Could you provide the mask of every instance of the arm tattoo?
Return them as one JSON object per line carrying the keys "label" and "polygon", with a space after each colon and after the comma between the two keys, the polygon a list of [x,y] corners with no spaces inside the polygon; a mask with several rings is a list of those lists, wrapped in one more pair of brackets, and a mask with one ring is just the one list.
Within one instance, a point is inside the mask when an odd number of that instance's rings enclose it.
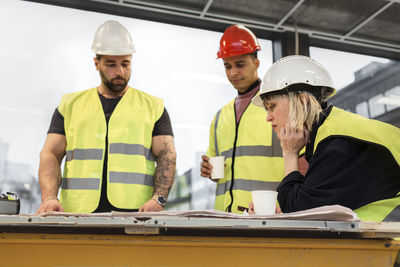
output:
{"label": "arm tattoo", "polygon": [[168,138],[162,137],[162,148],[157,158],[157,165],[155,170],[154,179],[155,186],[154,189],[154,194],[167,198],[173,183],[175,175],[176,163],[176,154],[172,140],[168,140]]}

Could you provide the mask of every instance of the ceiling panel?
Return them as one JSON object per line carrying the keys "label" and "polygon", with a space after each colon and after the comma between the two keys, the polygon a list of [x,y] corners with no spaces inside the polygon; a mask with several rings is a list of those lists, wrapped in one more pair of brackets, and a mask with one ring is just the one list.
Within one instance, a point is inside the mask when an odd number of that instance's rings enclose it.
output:
{"label": "ceiling panel", "polygon": [[291,17],[301,26],[314,29],[323,32],[334,33],[344,35],[361,22],[366,19],[383,5],[386,1],[369,1],[359,0],[345,1],[325,0],[323,1],[317,0],[305,1]]}
{"label": "ceiling panel", "polygon": [[140,3],[140,4],[152,6],[152,5],[157,6],[168,8],[169,7],[173,8],[188,9],[195,10],[199,12],[202,12],[204,8],[208,1],[209,0],[177,0],[159,1],[155,0],[139,1],[134,1],[128,0],[122,2],[133,3]]}
{"label": "ceiling panel", "polygon": [[210,15],[215,14],[215,13],[235,17],[245,18],[251,20],[258,20],[262,23],[269,23],[274,24],[278,23],[281,18],[296,4],[297,0],[280,0],[278,5],[276,4],[277,0],[250,0],[246,1],[240,0],[214,0],[211,5],[209,11]]}
{"label": "ceiling panel", "polygon": [[355,37],[364,38],[369,38],[373,37],[377,40],[380,40],[386,42],[390,42],[394,44],[400,44],[400,4],[392,4],[394,5],[384,11],[374,19],[369,22],[365,27],[360,28],[354,35]]}

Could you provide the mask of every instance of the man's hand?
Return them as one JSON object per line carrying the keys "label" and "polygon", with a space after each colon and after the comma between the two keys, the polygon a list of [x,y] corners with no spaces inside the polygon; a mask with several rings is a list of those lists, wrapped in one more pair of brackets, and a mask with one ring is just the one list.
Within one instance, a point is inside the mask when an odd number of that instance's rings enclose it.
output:
{"label": "man's hand", "polygon": [[36,213],[37,214],[39,214],[54,211],[63,212],[64,210],[61,204],[58,199],[53,199],[45,201],[41,204]]}
{"label": "man's hand", "polygon": [[165,208],[159,204],[156,200],[152,199],[149,199],[139,210],[139,212],[158,212],[163,210]]}
{"label": "man's hand", "polygon": [[201,171],[201,175],[202,177],[211,178],[211,173],[213,165],[209,164],[209,157],[205,156],[207,155],[202,155]]}

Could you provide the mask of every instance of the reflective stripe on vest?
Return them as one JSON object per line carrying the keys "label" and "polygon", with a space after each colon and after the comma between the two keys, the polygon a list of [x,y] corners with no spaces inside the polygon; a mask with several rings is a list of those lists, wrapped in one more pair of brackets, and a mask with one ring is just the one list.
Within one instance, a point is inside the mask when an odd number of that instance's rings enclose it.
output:
{"label": "reflective stripe on vest", "polygon": [[153,175],[147,175],[140,173],[119,172],[109,172],[109,182],[112,183],[133,184],[152,186],[154,185],[154,180]]}
{"label": "reflective stripe on vest", "polygon": [[[274,146],[237,146],[235,152],[235,157],[248,156],[253,156],[272,157],[282,157],[282,151],[280,150],[275,149],[272,147],[280,144],[274,140],[273,145]],[[227,158],[232,157],[233,152],[233,148],[232,148],[227,151],[222,152],[221,155],[225,156]]]}
{"label": "reflective stripe on vest", "polygon": [[[233,190],[241,190],[250,192],[256,190],[260,190],[261,187],[263,190],[267,190],[276,191],[276,188],[279,186],[280,182],[274,182],[256,181],[244,179],[241,179],[235,178],[233,188]],[[222,183],[217,184],[216,194],[217,196],[225,194],[225,192],[230,190],[231,185],[231,181],[229,180],[228,182]]]}
{"label": "reflective stripe on vest", "polygon": [[101,160],[103,157],[103,149],[76,149],[72,150],[66,151],[66,161],[77,160]]}
{"label": "reflective stripe on vest", "polygon": [[60,112],[64,117],[64,121],[67,143],[64,173],[61,183],[61,202],[66,212],[82,212],[86,213],[94,211],[97,207],[99,202],[102,184],[104,151],[107,137],[109,145],[107,159],[107,198],[114,207],[125,209],[138,209],[152,196],[154,182],[153,178],[155,167],[155,156],[151,153],[152,133],[155,122],[159,119],[164,109],[162,100],[132,88],[128,89],[115,108],[107,126],[102,105],[96,87],[88,90],[65,95],[58,108]]}
{"label": "reflective stripe on vest", "polygon": [[[234,149],[236,127],[234,100],[218,111],[211,126],[210,135],[210,145],[206,155],[211,156],[221,155],[225,156],[225,178],[218,180],[217,190],[215,204],[215,209],[220,210],[226,210],[231,201],[230,187],[232,179],[234,180],[232,191],[233,199],[232,212],[243,213],[236,208],[239,206],[247,207],[251,201],[251,190],[262,190],[275,189],[284,176],[282,153],[279,140],[273,132],[271,125],[265,121],[267,113],[262,108],[257,107],[250,103],[242,115],[237,131],[236,146]],[[233,153],[235,153],[233,172],[232,174],[232,169]]]}
{"label": "reflective stripe on vest", "polygon": [[[368,119],[356,114],[351,113],[335,107],[333,107],[330,113],[318,130],[314,145],[314,151],[315,151],[319,143],[330,136],[336,136],[347,137],[365,142],[373,143],[384,147],[390,151],[400,168],[400,146],[398,145],[400,138],[400,129],[391,125],[376,120]],[[400,203],[400,197],[393,197],[395,198],[386,199],[373,202],[354,210],[356,212],[360,219],[379,222],[393,220],[400,221],[399,209]]]}
{"label": "reflective stripe on vest", "polygon": [[[112,183],[132,184],[152,186],[154,185],[154,179],[153,175],[148,175],[140,173],[118,172],[109,172],[109,182]],[[63,178],[61,182],[61,189],[78,190],[99,190],[100,183],[101,179],[99,178]]]}
{"label": "reflective stripe on vest", "polygon": [[110,143],[110,154],[116,153],[115,154],[137,155],[141,155],[145,156],[147,160],[151,161],[155,161],[157,159],[156,158],[153,154],[150,149],[145,148],[143,145],[137,144],[116,143],[112,143],[111,145]]}
{"label": "reflective stripe on vest", "polygon": [[78,190],[99,190],[100,183],[101,179],[99,178],[63,178],[61,181],[61,189]]}

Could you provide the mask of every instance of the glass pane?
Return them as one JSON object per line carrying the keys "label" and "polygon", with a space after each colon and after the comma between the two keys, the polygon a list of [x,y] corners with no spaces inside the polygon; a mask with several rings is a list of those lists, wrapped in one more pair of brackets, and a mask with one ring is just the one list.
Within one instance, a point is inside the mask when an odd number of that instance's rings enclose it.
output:
{"label": "glass pane", "polygon": [[373,118],[374,118],[385,113],[385,106],[381,104],[377,103],[377,101],[383,97],[383,94],[380,94],[373,97],[368,100],[368,104],[370,109],[370,117]]}
{"label": "glass pane", "polygon": [[367,118],[369,118],[369,115],[368,106],[367,102],[363,101],[365,102],[362,102],[356,105],[356,113]]}
{"label": "glass pane", "polygon": [[[400,85],[398,85],[391,89],[387,90],[384,94],[385,96],[390,97],[396,96],[396,97],[400,98]],[[385,105],[387,110],[387,111],[391,111],[398,108],[400,104],[398,104],[400,100],[399,100],[395,103],[393,103]]]}

